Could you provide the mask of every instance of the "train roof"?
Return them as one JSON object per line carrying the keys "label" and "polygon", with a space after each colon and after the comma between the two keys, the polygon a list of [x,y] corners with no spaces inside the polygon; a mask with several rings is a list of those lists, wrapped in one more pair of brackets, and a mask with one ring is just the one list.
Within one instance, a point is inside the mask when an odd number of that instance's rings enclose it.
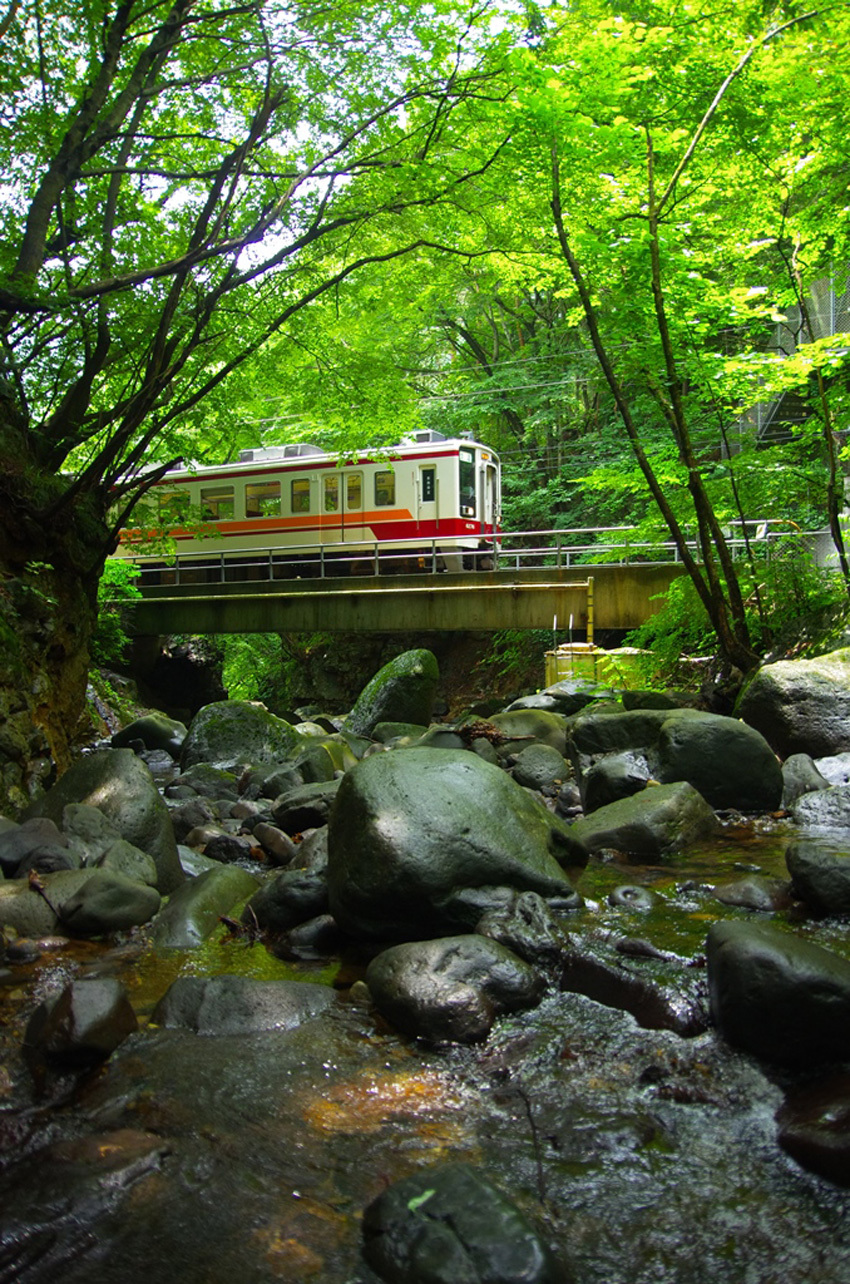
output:
{"label": "train roof", "polygon": [[283,463],[307,465],[344,458],[359,463],[385,459],[389,461],[401,457],[423,455],[422,447],[444,445],[449,453],[464,447],[474,447],[488,451],[495,459],[495,451],[470,437],[451,438],[434,430],[420,430],[405,437],[397,443],[372,449],[366,448],[352,452],[327,452],[311,443],[298,443],[242,450],[236,460],[225,464],[202,464],[191,462],[170,470],[162,480],[213,473],[253,471],[258,465],[265,466]]}

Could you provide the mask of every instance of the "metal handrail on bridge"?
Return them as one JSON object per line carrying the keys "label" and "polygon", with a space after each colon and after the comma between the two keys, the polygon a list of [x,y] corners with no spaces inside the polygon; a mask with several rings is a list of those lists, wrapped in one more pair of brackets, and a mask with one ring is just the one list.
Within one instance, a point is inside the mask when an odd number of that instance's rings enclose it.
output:
{"label": "metal handrail on bridge", "polygon": [[[196,582],[201,571],[205,582],[314,578],[369,577],[391,575],[408,569],[412,558],[426,575],[462,569],[465,557],[478,569],[521,570],[586,568],[594,564],[677,563],[681,560],[679,547],[671,540],[636,539],[637,528],[628,525],[505,532],[481,541],[476,549],[462,549],[435,538],[394,541],[390,548],[378,541],[319,543],[270,548],[244,548],[233,552],[196,550],[190,553],[167,552],[121,555],[141,570],[141,586],[155,574],[160,584],[164,572],[173,584]],[[792,539],[795,544],[821,538],[829,532],[789,530],[789,522],[779,519],[758,519],[746,523],[746,535],[732,536],[728,541],[734,557],[756,546],[769,554],[777,544]],[[689,540],[686,547],[699,559],[699,541]],[[732,529],[741,528],[741,522],[730,523]]]}

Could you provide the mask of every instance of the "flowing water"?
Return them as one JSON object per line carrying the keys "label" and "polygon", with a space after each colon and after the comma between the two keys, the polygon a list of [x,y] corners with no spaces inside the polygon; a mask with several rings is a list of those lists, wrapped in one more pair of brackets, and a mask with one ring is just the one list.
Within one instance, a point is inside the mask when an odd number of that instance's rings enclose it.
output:
{"label": "flowing water", "polygon": [[[849,1194],[800,1168],[776,1146],[775,1112],[784,1097],[781,1079],[708,1034],[692,1039],[639,1027],[631,1017],[574,994],[552,992],[537,1010],[500,1022],[482,1047],[427,1048],[398,1036],[348,993],[363,963],[289,964],[242,940],[217,939],[193,954],[154,955],[141,932],[117,944],[76,943],[9,970],[0,982],[4,1065],[0,1072],[0,1283],[13,1284],[235,1284],[273,1281],[375,1284],[359,1253],[361,1212],[387,1185],[422,1168],[452,1160],[468,1160],[519,1204],[563,1262],[564,1279],[589,1284],[846,1284],[850,1279]],[[785,833],[739,829],[671,866],[645,867],[594,860],[578,881],[588,905],[565,920],[571,930],[629,933],[679,955],[698,956],[712,920],[747,913],[719,905],[708,888],[752,869],[782,876]],[[336,1008],[293,1032],[217,1038],[155,1028],[147,1022],[154,1005],[177,975],[223,972],[323,981],[339,991]],[[117,975],[126,984],[142,1026],[100,1070],[84,1078],[35,1083],[19,1052],[25,1020],[42,996],[68,980],[83,975]],[[642,883],[659,895],[650,913],[623,912],[606,905],[607,892],[624,883]],[[848,925],[799,920],[788,926],[850,957]]]}

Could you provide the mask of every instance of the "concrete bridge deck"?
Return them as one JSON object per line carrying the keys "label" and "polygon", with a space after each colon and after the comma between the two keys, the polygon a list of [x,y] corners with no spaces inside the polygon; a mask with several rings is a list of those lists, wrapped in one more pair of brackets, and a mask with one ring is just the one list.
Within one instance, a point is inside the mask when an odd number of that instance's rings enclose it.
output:
{"label": "concrete bridge deck", "polygon": [[313,631],[333,632],[552,629],[555,616],[561,631],[571,626],[579,634],[595,629],[632,629],[658,610],[671,582],[683,573],[682,564],[666,562],[455,573],[358,577],[157,585],[143,588],[141,599],[125,604],[125,628],[132,637],[173,633],[208,634]]}

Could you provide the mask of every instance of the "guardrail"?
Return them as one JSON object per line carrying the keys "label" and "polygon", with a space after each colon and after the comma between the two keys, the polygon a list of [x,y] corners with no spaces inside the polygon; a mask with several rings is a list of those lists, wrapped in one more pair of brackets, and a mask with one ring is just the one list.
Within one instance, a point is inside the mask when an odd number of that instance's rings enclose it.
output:
{"label": "guardrail", "polygon": [[[458,548],[437,539],[396,541],[389,547],[379,541],[302,544],[285,548],[244,548],[234,552],[150,553],[121,557],[140,568],[140,583],[184,583],[315,578],[375,577],[417,570],[426,574],[469,569],[492,570],[568,569],[603,564],[680,563],[680,552],[674,541],[639,538],[636,527],[614,526],[504,532],[472,549]],[[804,549],[809,552],[829,537],[828,531],[800,531],[783,519],[759,519],[745,524],[732,523],[729,545],[734,556],[743,556],[755,549],[768,560],[779,551],[784,555]],[[688,540],[688,547],[698,561],[700,556],[698,540]]]}

